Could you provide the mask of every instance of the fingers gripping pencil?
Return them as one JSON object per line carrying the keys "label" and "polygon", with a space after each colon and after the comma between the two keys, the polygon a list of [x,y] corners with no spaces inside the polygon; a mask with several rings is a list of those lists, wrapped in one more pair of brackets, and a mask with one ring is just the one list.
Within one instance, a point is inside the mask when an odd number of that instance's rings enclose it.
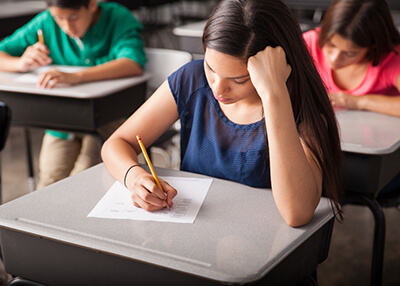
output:
{"label": "fingers gripping pencil", "polygon": [[[145,159],[149,167],[153,177],[158,187],[164,192],[162,187],[156,174],[152,164],[140,136],[138,134],[136,137]],[[167,208],[170,209],[168,202],[167,203]]]}

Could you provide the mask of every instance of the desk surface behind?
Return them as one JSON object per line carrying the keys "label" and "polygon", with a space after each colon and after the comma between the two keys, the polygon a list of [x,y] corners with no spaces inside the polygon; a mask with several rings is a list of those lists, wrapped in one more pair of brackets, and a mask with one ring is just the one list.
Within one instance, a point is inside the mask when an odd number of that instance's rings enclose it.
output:
{"label": "desk surface behind", "polygon": [[46,9],[47,7],[46,1],[4,1],[0,2],[0,19],[6,18],[10,18],[15,17],[27,15],[36,14]]}
{"label": "desk surface behind", "polygon": [[[310,223],[301,228],[290,228],[281,218],[273,200],[271,190],[251,188],[243,185],[218,179],[214,180],[196,219],[193,224],[164,223],[158,222],[88,218],[87,215],[107,191],[115,181],[110,175],[102,163],[88,170],[0,206],[0,226],[43,237],[140,261],[221,281],[236,283],[250,282],[263,276],[333,217],[329,202],[323,198]],[[200,175],[157,168],[157,174],[196,177]]]}
{"label": "desk surface behind", "polygon": [[392,153],[400,148],[400,118],[374,112],[337,109],[336,114],[341,135],[341,146],[343,151],[356,153],[377,155],[388,154]]}

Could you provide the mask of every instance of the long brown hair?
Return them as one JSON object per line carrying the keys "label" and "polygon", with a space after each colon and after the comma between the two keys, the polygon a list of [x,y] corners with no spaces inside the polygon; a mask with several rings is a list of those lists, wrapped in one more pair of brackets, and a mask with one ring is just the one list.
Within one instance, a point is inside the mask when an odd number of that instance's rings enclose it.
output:
{"label": "long brown hair", "polygon": [[322,48],[331,37],[336,34],[351,41],[360,47],[368,48],[368,52],[367,56],[374,66],[378,64],[383,56],[392,51],[396,53],[395,48],[400,42],[400,34],[393,21],[391,13],[386,0],[335,0],[326,13],[321,24],[321,30],[318,42],[319,47]]}
{"label": "long brown hair", "polygon": [[341,213],[339,203],[339,195],[342,189],[341,176],[341,161],[342,155],[336,119],[325,88],[309,54],[302,37],[302,33],[297,19],[286,5],[281,0],[223,0],[213,11],[206,23],[202,39],[204,49],[208,48],[242,59],[247,62],[248,58],[269,46],[273,47],[280,46],[284,49],[288,63],[293,69],[288,79],[287,84],[297,128],[300,135],[312,152],[323,173],[323,195],[329,198],[339,212],[341,219]]}

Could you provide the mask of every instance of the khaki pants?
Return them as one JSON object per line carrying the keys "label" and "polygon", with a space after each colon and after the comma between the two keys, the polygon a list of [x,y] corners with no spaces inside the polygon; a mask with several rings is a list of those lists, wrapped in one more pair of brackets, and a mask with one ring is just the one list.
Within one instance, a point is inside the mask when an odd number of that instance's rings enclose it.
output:
{"label": "khaki pants", "polygon": [[93,136],[89,135],[80,135],[73,140],[64,140],[48,134],[44,134],[39,160],[39,181],[37,187],[39,189],[60,180],[84,170],[99,163],[100,161],[100,141]]}
{"label": "khaki pants", "polygon": [[[95,137],[91,135],[77,135],[74,140],[64,140],[53,136],[49,134],[45,134],[43,138],[39,159],[39,181],[37,185],[37,189],[41,188],[91,167],[101,162],[100,151],[100,141]],[[117,119],[98,130],[98,133],[102,138],[107,139],[126,119]]]}

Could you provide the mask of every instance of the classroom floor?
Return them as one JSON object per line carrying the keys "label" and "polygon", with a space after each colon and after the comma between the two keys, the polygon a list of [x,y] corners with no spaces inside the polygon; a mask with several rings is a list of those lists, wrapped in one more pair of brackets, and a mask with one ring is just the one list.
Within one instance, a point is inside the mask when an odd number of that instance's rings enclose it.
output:
{"label": "classroom floor", "polygon": [[[319,286],[370,285],[369,279],[372,239],[374,224],[373,216],[366,207],[348,205],[344,207],[345,213],[345,222],[341,224],[336,222],[334,228],[329,255],[327,260],[318,267]],[[12,200],[29,192],[25,152],[23,141],[23,129],[19,127],[12,127],[5,148],[2,153],[2,178],[3,200],[5,202]],[[394,285],[400,285],[400,210],[392,208],[385,210],[387,225],[384,268],[383,277],[383,285],[389,286]],[[37,166],[43,130],[39,129],[31,129],[32,145],[36,177],[37,179]],[[3,269],[0,264],[0,281]],[[157,166],[157,159],[153,163]]]}

